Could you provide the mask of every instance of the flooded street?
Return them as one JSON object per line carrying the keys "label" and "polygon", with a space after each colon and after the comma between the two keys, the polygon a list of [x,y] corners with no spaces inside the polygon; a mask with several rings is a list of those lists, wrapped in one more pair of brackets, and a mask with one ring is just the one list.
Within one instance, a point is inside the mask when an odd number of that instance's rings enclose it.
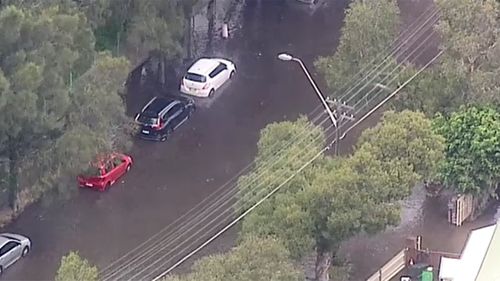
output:
{"label": "flooded street", "polygon": [[[214,48],[214,52],[235,61],[238,69],[235,79],[209,103],[200,106],[195,115],[175,133],[171,141],[160,143],[136,141],[131,152],[136,164],[124,178],[124,183],[114,186],[107,194],[83,190],[72,200],[45,207],[41,203],[30,207],[13,223],[5,227],[4,231],[24,233],[33,240],[33,249],[28,257],[17,263],[5,272],[4,278],[10,280],[53,280],[61,257],[71,250],[77,250],[99,268],[103,268],[159,231],[201,201],[254,159],[259,131],[270,122],[297,118],[301,114],[306,114],[319,104],[302,72],[295,65],[282,63],[275,57],[279,52],[287,51],[303,58],[312,69],[312,62],[317,55],[331,53],[339,37],[345,3],[337,1],[325,9],[320,9],[313,15],[301,6],[288,6],[286,1],[246,1],[241,17],[241,26],[223,46]],[[132,89],[129,99],[131,111],[141,108],[155,92],[151,89],[142,90]],[[234,237],[222,237],[212,249],[226,248],[233,243]],[[326,26],[329,31],[323,36],[316,36],[310,30],[325,30]]]}
{"label": "flooded street", "polygon": [[[285,0],[246,0],[243,5],[238,24],[227,41],[214,45],[213,54],[229,58],[235,62],[238,71],[235,79],[211,101],[203,103],[192,119],[179,129],[168,143],[135,142],[131,152],[136,164],[123,181],[104,194],[83,189],[71,200],[46,206],[40,203],[30,207],[14,222],[2,230],[10,232],[18,232],[29,236],[33,242],[33,249],[29,256],[8,269],[3,277],[7,280],[53,280],[61,257],[72,250],[78,250],[80,254],[102,269],[171,223],[217,189],[253,160],[260,129],[272,122],[297,118],[300,114],[307,114],[319,104],[305,76],[296,65],[282,62],[276,59],[277,54],[284,51],[301,58],[313,70],[312,63],[317,56],[331,54],[337,44],[347,1],[319,1],[321,5],[313,9]],[[425,194],[417,191],[408,202],[401,226],[373,238],[362,237],[346,244],[345,248],[354,264],[357,280],[361,280],[372,272],[402,246],[407,235],[423,234],[425,247],[455,252],[463,245],[469,224],[458,229],[446,223],[446,205],[439,204],[436,199],[425,199]],[[152,96],[158,94],[154,89],[132,88],[128,101],[131,111],[138,110]],[[403,15],[410,18],[423,11],[428,1],[402,0]],[[231,231],[206,249],[210,252],[226,249],[234,243],[235,231]],[[470,227],[492,221],[493,211]],[[322,89],[326,89],[317,73],[313,73]]]}

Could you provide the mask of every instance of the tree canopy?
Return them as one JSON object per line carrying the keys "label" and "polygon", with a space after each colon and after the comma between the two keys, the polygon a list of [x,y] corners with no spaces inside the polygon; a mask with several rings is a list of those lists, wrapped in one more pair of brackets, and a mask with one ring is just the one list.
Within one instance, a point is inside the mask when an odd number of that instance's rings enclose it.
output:
{"label": "tree canopy", "polygon": [[485,103],[494,102],[498,104],[500,98],[498,94],[500,83],[497,78],[500,70],[500,60],[498,55],[500,51],[498,44],[500,32],[500,13],[498,1],[492,0],[480,1],[466,0],[440,0],[436,3],[442,10],[442,18],[437,27],[443,39],[441,47],[446,49],[445,62],[463,73],[469,87],[463,88],[466,96],[464,103],[472,102]]}
{"label": "tree canopy", "polygon": [[448,114],[459,109],[460,105],[473,104],[487,105],[491,104],[500,105],[500,84],[497,78],[500,73],[500,61],[499,57],[500,47],[498,43],[500,39],[500,11],[498,2],[494,0],[479,1],[469,0],[440,0],[435,3],[440,9],[441,17],[435,29],[440,36],[440,48],[445,50],[438,63],[431,68],[426,70],[409,85],[403,91],[393,104],[399,109],[421,110],[430,116],[439,113]]}
{"label": "tree canopy", "polygon": [[146,57],[152,51],[159,51],[168,57],[179,56],[182,52],[181,44],[184,33],[183,32],[184,19],[182,15],[182,10],[175,1],[170,1],[154,0],[152,1],[136,1],[133,5],[133,15],[130,21],[130,26],[127,27],[127,41],[130,49],[135,51],[138,57]]}
{"label": "tree canopy", "polygon": [[10,0],[5,0],[0,3],[0,7],[11,5],[28,9],[44,9],[48,7],[57,6],[67,12],[71,11],[81,13],[86,19],[94,34],[97,39],[96,50],[101,51],[106,50],[125,54],[134,62],[145,59],[151,51],[159,52],[167,58],[177,58],[184,54],[184,48],[188,43],[186,38],[190,36],[191,30],[185,28],[189,24],[194,13],[204,4],[198,0],[181,0],[165,1],[156,0],[150,1],[124,0],[22,0],[18,1]]}
{"label": "tree canopy", "polygon": [[278,240],[269,237],[265,238],[251,237],[247,237],[243,242],[227,253],[208,256],[201,259],[193,266],[192,273],[184,276],[170,276],[164,279],[166,281],[196,281],[200,280],[209,281],[266,281],[270,280],[277,281],[300,281],[304,280],[303,274],[296,268],[289,258],[289,253]]}
{"label": "tree canopy", "polygon": [[[260,206],[244,220],[242,228],[242,238],[246,235],[272,235],[279,238],[289,250],[294,258],[300,259],[315,249],[317,253],[317,280],[328,280],[328,269],[341,243],[361,232],[374,233],[383,230],[390,225],[396,225],[399,221],[399,201],[409,195],[414,185],[423,178],[433,176],[443,153],[443,138],[432,131],[431,121],[425,118],[424,114],[406,111],[401,113],[389,112],[385,114],[382,122],[375,127],[364,132],[353,155],[345,158],[332,158],[328,156],[320,159],[284,186],[280,192]],[[306,128],[312,125],[300,120],[291,127],[289,122],[273,124],[264,129],[259,144],[259,152],[266,151],[265,147],[281,140],[278,136],[287,135],[296,131],[311,130]],[[274,159],[275,154],[259,154],[255,170],[265,163],[264,159]],[[296,148],[288,145],[280,154],[287,155]],[[282,169],[291,174],[297,167],[282,165]]]}
{"label": "tree canopy", "polygon": [[240,190],[240,203],[243,207],[248,206],[256,202],[260,198],[256,195],[263,194],[263,191],[269,191],[273,189],[290,176],[313,156],[318,153],[326,145],[325,141],[325,137],[321,129],[310,122],[304,117],[300,117],[296,122],[288,121],[270,124],[261,130],[260,137],[257,147],[258,151],[256,156],[254,169],[249,173],[239,178],[238,182],[238,186]]}
{"label": "tree canopy", "polygon": [[[124,109],[123,99],[119,96],[118,91],[128,75],[129,65],[127,60],[122,58],[113,58],[107,54],[97,54],[94,49],[95,40],[90,26],[84,14],[75,9],[70,9],[57,5],[47,5],[35,10],[21,6],[4,6],[0,12],[0,25],[11,27],[0,30],[0,106],[3,106],[3,113],[0,117],[0,158],[8,163],[8,177],[7,192],[9,205],[15,208],[20,185],[32,185],[45,190],[52,190],[60,176],[71,177],[90,161],[97,153],[110,150],[119,144],[118,132],[122,132],[128,122]],[[117,134],[108,134],[114,127]],[[72,190],[65,187],[62,191]]]}
{"label": "tree canopy", "polygon": [[494,108],[488,107],[462,107],[459,111],[452,113],[450,117],[439,116],[435,121],[435,130],[444,137],[446,142],[445,159],[441,167],[439,177],[448,186],[455,189],[460,193],[467,193],[477,195],[494,191],[495,185],[499,182],[500,168],[500,112]]}
{"label": "tree canopy", "polygon": [[[468,87],[466,82],[463,78],[463,74],[457,69],[449,66],[444,63],[440,63],[430,68],[423,71],[394,98],[391,105],[394,109],[401,110],[409,110],[422,112],[431,117],[438,113],[448,114],[454,111],[464,103],[464,89]],[[405,80],[416,73],[418,70],[416,66],[411,66],[406,69],[401,80]]]}
{"label": "tree canopy", "polygon": [[98,269],[87,261],[79,256],[78,252],[70,252],[67,256],[62,257],[59,269],[57,270],[57,274],[55,278],[56,281],[77,281],[81,280],[90,281],[98,281]]}
{"label": "tree canopy", "polygon": [[[400,23],[400,12],[396,1],[390,0],[383,0],[363,1],[357,0],[352,2],[346,12],[342,34],[338,46],[333,55],[319,58],[314,64],[324,76],[330,91],[339,94],[344,90],[346,85],[352,86],[352,82],[362,78],[366,79],[367,73],[360,71],[371,65],[374,59],[383,53],[387,53],[388,48],[397,36]],[[388,67],[387,69],[370,77],[377,81],[381,81],[393,67]],[[394,65],[395,58],[387,62],[388,65]]]}

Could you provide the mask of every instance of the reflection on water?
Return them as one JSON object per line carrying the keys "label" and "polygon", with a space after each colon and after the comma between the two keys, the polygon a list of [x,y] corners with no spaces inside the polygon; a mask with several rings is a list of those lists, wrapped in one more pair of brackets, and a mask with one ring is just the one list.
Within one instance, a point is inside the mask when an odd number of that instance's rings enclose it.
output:
{"label": "reflection on water", "polygon": [[426,197],[424,189],[420,186],[416,188],[414,188],[409,200],[403,201],[401,204],[402,211],[401,216],[401,222],[394,230],[404,229],[412,226],[416,223],[421,220],[423,215],[423,211],[422,207]]}
{"label": "reflection on water", "polygon": [[473,222],[465,222],[463,226],[457,227],[452,225],[447,222],[447,199],[450,197],[445,195],[435,198],[427,197],[422,187],[416,187],[412,195],[402,204],[403,208],[400,225],[389,229],[383,233],[373,236],[361,235],[351,240],[344,244],[341,250],[341,254],[352,261],[354,268],[354,273],[353,280],[362,280],[374,272],[395,254],[404,247],[405,239],[411,236],[422,235],[424,248],[453,253],[460,253],[464,245],[470,230],[494,223],[500,218],[500,205],[497,201],[487,209],[483,215]]}

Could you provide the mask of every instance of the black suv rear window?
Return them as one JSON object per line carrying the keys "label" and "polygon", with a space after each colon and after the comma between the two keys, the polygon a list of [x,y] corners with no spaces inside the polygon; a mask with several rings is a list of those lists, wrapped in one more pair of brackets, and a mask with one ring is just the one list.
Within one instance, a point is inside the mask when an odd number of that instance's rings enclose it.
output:
{"label": "black suv rear window", "polygon": [[144,111],[146,112],[141,113],[138,118],[138,122],[142,123],[143,124],[150,125],[157,124],[158,122],[158,118],[157,114],[154,113],[149,111]]}
{"label": "black suv rear window", "polygon": [[185,79],[197,82],[206,82],[206,78],[205,76],[193,73],[189,73],[189,72],[185,75]]}

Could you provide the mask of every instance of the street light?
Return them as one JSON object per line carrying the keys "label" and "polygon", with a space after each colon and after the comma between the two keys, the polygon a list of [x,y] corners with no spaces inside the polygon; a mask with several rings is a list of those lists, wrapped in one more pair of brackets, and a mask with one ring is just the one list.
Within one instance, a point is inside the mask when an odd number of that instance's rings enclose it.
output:
{"label": "street light", "polygon": [[337,127],[337,120],[331,109],[328,105],[327,102],[314,81],[311,76],[303,62],[298,58],[292,56],[292,55],[286,53],[282,53],[278,55],[278,59],[284,61],[293,61],[299,63],[302,69],[316,93],[326,110],[334,126]]}
{"label": "street light", "polygon": [[282,53],[278,55],[278,58],[283,61],[290,61],[294,58],[290,55],[285,53]]}

